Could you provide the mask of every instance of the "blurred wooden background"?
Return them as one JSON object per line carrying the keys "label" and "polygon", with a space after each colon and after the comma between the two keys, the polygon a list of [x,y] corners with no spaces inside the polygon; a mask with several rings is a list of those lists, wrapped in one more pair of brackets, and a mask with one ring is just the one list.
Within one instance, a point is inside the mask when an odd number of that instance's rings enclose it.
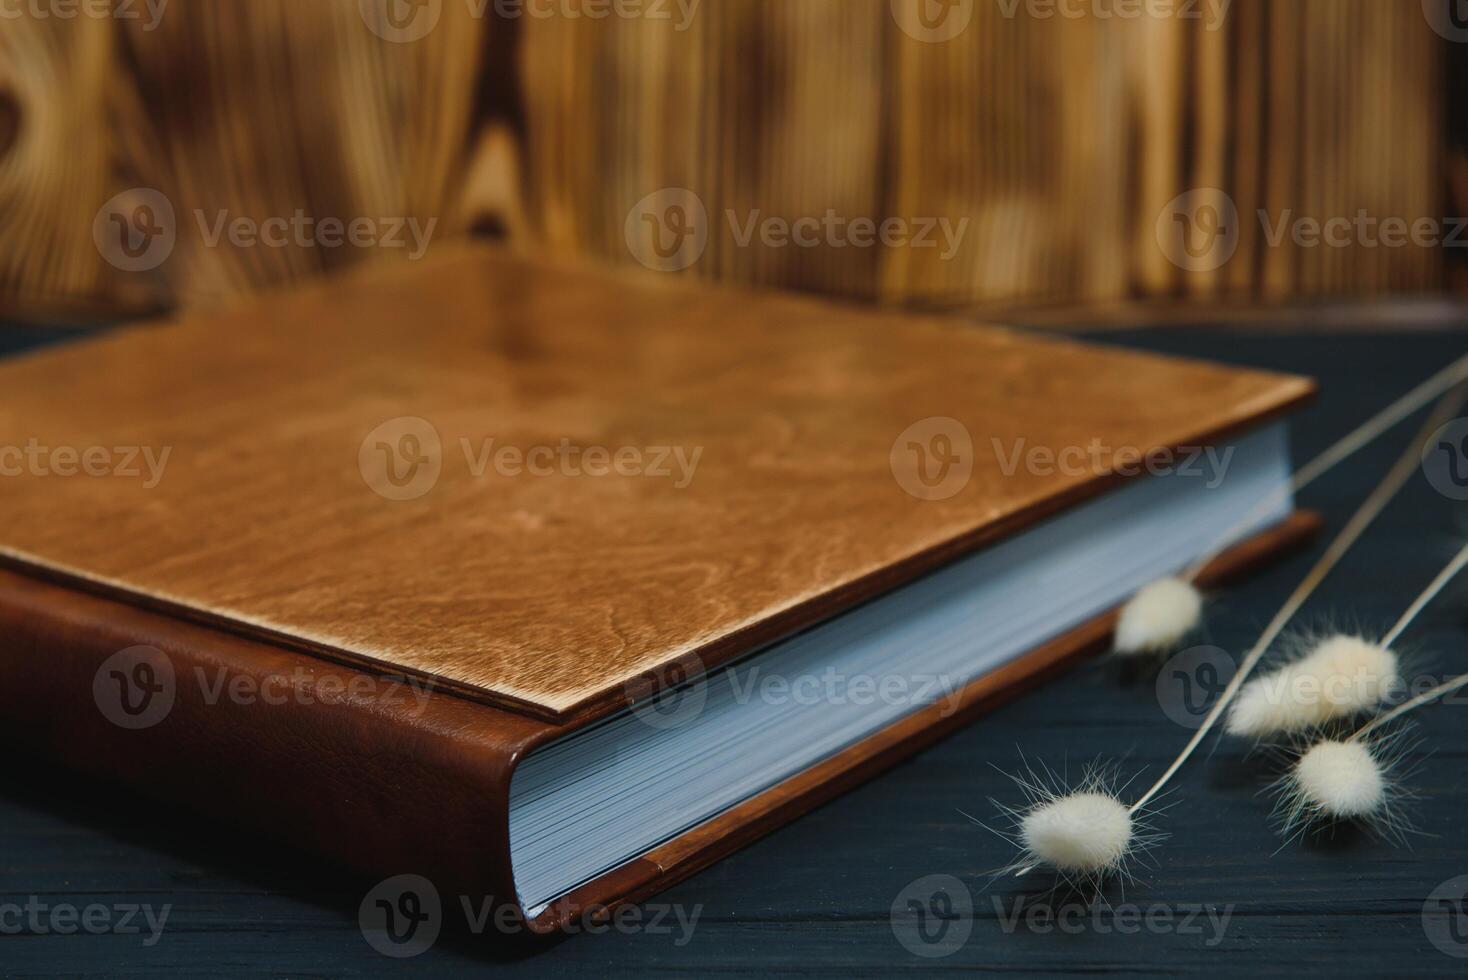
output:
{"label": "blurred wooden background", "polygon": [[[1034,16],[1027,0],[955,0],[968,25],[949,41],[918,40],[899,26],[904,0],[652,0],[669,18],[568,16],[609,0],[527,0],[537,15],[505,16],[488,0],[170,0],[155,25],[143,0],[129,0],[139,19],[26,15],[0,24],[0,311],[13,316],[62,316],[215,304],[323,272],[386,249],[210,245],[194,215],[414,218],[434,225],[435,242],[475,233],[503,236],[517,248],[637,266],[626,232],[628,213],[646,196],[668,186],[692,189],[711,215],[708,248],[686,274],[922,307],[1103,303],[1154,298],[1241,302],[1433,292],[1446,284],[1444,248],[1269,245],[1256,216],[1440,218],[1463,210],[1448,188],[1468,186],[1461,155],[1450,148],[1448,80],[1464,47],[1433,32],[1419,0],[1158,0],[1169,16],[1136,16],[1132,0],[1058,0],[1073,16]],[[723,216],[732,209],[741,223],[757,209],[762,216],[968,220],[959,248],[947,259],[940,248],[740,245]],[[157,269],[126,272],[104,262],[92,230],[103,203],[132,187],[159,190],[176,209],[177,245]],[[1237,251],[1218,268],[1187,271],[1169,258],[1156,229],[1170,200],[1194,188],[1219,188],[1237,208]],[[378,33],[421,12],[438,20],[420,40],[387,40]]]}

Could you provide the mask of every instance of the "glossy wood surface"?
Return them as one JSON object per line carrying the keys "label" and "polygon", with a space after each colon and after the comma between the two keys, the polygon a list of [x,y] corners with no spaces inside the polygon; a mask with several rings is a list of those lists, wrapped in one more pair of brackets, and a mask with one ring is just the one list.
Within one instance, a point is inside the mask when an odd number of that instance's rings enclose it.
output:
{"label": "glossy wood surface", "polygon": [[[1017,444],[1054,451],[1100,443],[1104,472],[1125,452],[1206,442],[1289,408],[1311,393],[1306,380],[1043,339],[953,322],[861,312],[817,302],[537,264],[486,250],[276,296],[231,314],[123,331],[91,343],[21,358],[0,368],[0,446],[43,448],[44,475],[29,461],[0,483],[0,551],[14,563],[208,622],[356,663],[383,664],[552,719],[613,708],[673,661],[694,672],[799,628],[1115,483],[1108,473],[1002,465]],[[938,501],[909,494],[916,444],[939,455],[956,450],[973,468],[960,492]],[[59,475],[72,448],[82,459],[93,446],[108,449],[114,474],[136,447],[168,462],[152,480],[141,452],[131,460],[139,475]],[[539,472],[486,460],[483,452],[540,448]],[[937,416],[962,422],[973,450],[933,440]],[[608,451],[607,475],[593,475],[592,446]],[[614,466],[620,450],[638,451],[640,468]],[[389,461],[413,499],[383,479]]]}

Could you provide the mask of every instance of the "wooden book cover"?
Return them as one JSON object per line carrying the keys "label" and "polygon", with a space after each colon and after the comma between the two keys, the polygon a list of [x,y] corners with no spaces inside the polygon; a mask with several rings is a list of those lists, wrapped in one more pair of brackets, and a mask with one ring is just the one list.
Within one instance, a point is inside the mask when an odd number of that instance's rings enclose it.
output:
{"label": "wooden book cover", "polygon": [[[347,278],[207,318],[138,327],[0,364],[0,513],[0,718],[44,753],[275,834],[371,873],[426,873],[448,887],[515,902],[507,825],[510,776],[527,753],[681,681],[820,622],[1127,482],[1141,453],[1222,442],[1289,411],[1312,393],[1307,380],[1099,348],[963,323],[859,311],[821,302],[602,273],[472,249],[422,266]],[[532,927],[551,930],[589,903],[636,899],[681,877],[918,747],[1107,634],[1102,615],[965,687],[957,713],[918,712],[533,913]],[[1012,447],[1099,446],[1098,466],[1006,466]],[[1226,553],[1209,574],[1237,569],[1309,530],[1298,517]]]}

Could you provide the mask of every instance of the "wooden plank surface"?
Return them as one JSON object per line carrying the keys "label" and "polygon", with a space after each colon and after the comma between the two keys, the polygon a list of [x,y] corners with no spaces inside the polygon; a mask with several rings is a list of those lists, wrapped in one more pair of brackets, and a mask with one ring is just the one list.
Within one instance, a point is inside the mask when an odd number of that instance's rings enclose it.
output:
{"label": "wooden plank surface", "polygon": [[[1445,119],[1455,100],[1442,78],[1456,48],[1433,31],[1418,0],[1180,0],[1109,6],[872,0],[648,0],[638,3],[349,0],[126,3],[133,17],[57,16],[37,0],[15,1],[0,37],[0,304],[29,311],[211,306],[377,255],[403,255],[412,236],[387,233],[382,218],[413,219],[436,244],[482,229],[535,253],[590,256],[636,268],[625,223],[675,187],[694,193],[706,212],[707,251],[689,272],[720,280],[941,307],[979,303],[1093,303],[1131,298],[1413,294],[1441,283],[1444,252],[1418,244],[1307,248],[1288,237],[1266,249],[1265,230],[1293,218],[1321,221],[1363,210],[1375,221],[1457,213],[1444,204]],[[1220,270],[1187,274],[1157,246],[1159,216],[1190,214],[1209,187],[1208,203],[1238,213],[1240,251]],[[154,276],[119,272],[93,247],[94,218],[128,216],[148,204],[174,245]],[[224,214],[233,219],[368,220],[374,244],[337,247],[292,234],[283,247],[259,248],[210,234]],[[775,223],[823,219],[829,212],[841,225],[813,247],[784,247]],[[896,223],[878,247],[853,247],[855,222]],[[383,30],[387,9],[413,30]]]}
{"label": "wooden plank surface", "polygon": [[[508,976],[890,976],[900,971],[1040,976],[1068,973],[1296,976],[1306,968],[1323,976],[1462,976],[1467,963],[1435,947],[1450,911],[1423,913],[1425,900],[1441,884],[1468,872],[1463,820],[1468,812],[1468,701],[1420,712],[1421,770],[1410,782],[1424,798],[1411,810],[1421,832],[1405,850],[1348,834],[1277,853],[1260,790],[1268,767],[1229,741],[1184,771],[1163,826],[1171,834],[1137,884],[1106,896],[1125,924],[1154,907],[1175,925],[1119,934],[1105,916],[1071,933],[1035,931],[1025,920],[1005,931],[1018,902],[1039,902],[1048,882],[990,881],[987,872],[1012,857],[1005,845],[959,812],[990,818],[989,796],[1013,802],[1017,796],[997,767],[1013,770],[1019,756],[1073,767],[1098,755],[1123,759],[1125,769],[1156,773],[1188,735],[1161,710],[1152,677],[1124,678],[1104,664],[1089,664],[995,712],[941,744],[648,903],[645,922],[661,905],[699,914],[689,942],[680,929],[615,931],[538,946],[452,927],[422,956],[392,961],[371,949],[358,927],[357,908],[374,883],[349,880],[309,858],[231,836],[109,786],[82,784],[25,760],[20,746],[0,790],[0,972],[7,976],[119,975],[466,976],[492,971]],[[1296,457],[1308,454],[1464,349],[1463,334],[1301,336],[1194,329],[1107,335],[1113,342],[1320,376],[1323,396],[1296,425]],[[1303,621],[1386,626],[1463,539],[1465,505],[1444,498],[1419,477],[1387,512],[1307,608]],[[950,937],[967,923],[968,939],[943,958],[916,956],[894,930],[891,907],[910,885],[932,875],[952,875],[972,896],[972,912],[950,923]],[[50,905],[171,905],[160,941],[145,947],[146,934],[58,935],[14,924],[31,896]],[[1309,551],[1217,597],[1205,641],[1233,651],[1244,648],[1312,558]],[[1408,638],[1409,673],[1441,675],[1461,669],[1467,620],[1461,587],[1434,606]],[[1401,432],[1308,491],[1303,500],[1337,527],[1400,448]],[[1468,917],[1458,929],[1468,954]],[[464,919],[448,895],[449,919]]]}

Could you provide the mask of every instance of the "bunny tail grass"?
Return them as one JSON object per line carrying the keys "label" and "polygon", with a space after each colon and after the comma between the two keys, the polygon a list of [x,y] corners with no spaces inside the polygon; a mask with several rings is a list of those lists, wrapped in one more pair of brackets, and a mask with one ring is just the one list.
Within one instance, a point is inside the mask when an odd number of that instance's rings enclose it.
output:
{"label": "bunny tail grass", "polygon": [[1358,637],[1336,634],[1318,643],[1303,657],[1244,685],[1230,706],[1225,727],[1230,735],[1258,738],[1316,728],[1332,721],[1359,716],[1387,702],[1402,685],[1397,654],[1389,649]]}
{"label": "bunny tail grass", "polygon": [[1344,740],[1324,740],[1300,752],[1297,762],[1270,787],[1277,797],[1275,816],[1288,843],[1308,832],[1345,821],[1356,821],[1378,836],[1402,844],[1412,828],[1402,806],[1416,797],[1404,784],[1412,773],[1403,771],[1402,762],[1411,746],[1406,743],[1403,729],[1388,727],[1414,709],[1468,686],[1468,674],[1464,674],[1429,689],[1373,719]]}
{"label": "bunny tail grass", "polygon": [[1468,545],[1464,546],[1416,599],[1378,645],[1357,636],[1333,635],[1314,645],[1306,655],[1244,685],[1230,707],[1225,728],[1230,734],[1257,738],[1306,730],[1371,711],[1392,698],[1402,685],[1397,656],[1390,648],[1425,608],[1468,563]]}
{"label": "bunny tail grass", "polygon": [[1401,764],[1407,748],[1402,730],[1390,736],[1322,740],[1300,751],[1288,770],[1268,788],[1276,798],[1273,819],[1287,844],[1346,822],[1356,823],[1377,837],[1401,844],[1413,829],[1402,807],[1413,795],[1404,788]]}
{"label": "bunny tail grass", "polygon": [[1156,797],[1212,730],[1276,638],[1322,580],[1335,566],[1418,468],[1421,446],[1439,428],[1457,413],[1466,396],[1461,383],[1441,399],[1423,426],[1381,482],[1364,501],[1286,601],[1242,660],[1238,669],[1178,756],[1132,807],[1135,811]]}
{"label": "bunny tail grass", "polygon": [[[1445,379],[1453,388],[1440,399],[1430,416],[1371,494],[1367,497],[1281,607],[1242,660],[1239,668],[1177,757],[1136,801],[1125,808],[1132,820],[1129,834],[1124,838],[1120,862],[1089,870],[1082,868],[1067,869],[1053,859],[1070,864],[1065,855],[1046,846],[1047,841],[1026,839],[1024,818],[1039,807],[1075,795],[1035,779],[1031,769],[1029,781],[1014,777],[1030,797],[1030,805],[1022,810],[1000,809],[1017,822],[1007,838],[1021,848],[1022,856],[1005,870],[1020,876],[1049,863],[1064,877],[1098,882],[1110,873],[1124,873],[1126,857],[1155,845],[1159,840],[1151,830],[1140,834],[1138,824],[1147,809],[1215,727],[1271,645],[1324,578],[1331,571],[1418,468],[1422,444],[1459,411],[1468,395],[1462,382],[1467,359],[1461,359],[1434,380]],[[1087,776],[1095,785],[1083,785],[1078,793],[1095,793],[1119,803],[1120,787],[1113,789],[1103,777],[1104,770],[1092,769]],[[1088,806],[1105,809],[1098,800],[1061,810],[1063,815],[1072,816]],[[1104,847],[1090,851],[1083,847],[1074,853],[1102,856],[1115,850]],[[1117,827],[1126,827],[1118,821],[1107,825],[1114,839]],[[1381,719],[1382,723],[1402,712],[1408,704]],[[1079,835],[1086,830],[1058,820]],[[1466,675],[1458,686],[1468,685]],[[1038,842],[1045,851],[1030,846]]]}
{"label": "bunny tail grass", "polygon": [[1154,581],[1137,592],[1122,608],[1116,628],[1114,651],[1124,656],[1133,656],[1165,652],[1176,647],[1189,634],[1197,628],[1201,620],[1203,602],[1201,594],[1192,583],[1179,578],[1170,577]]}
{"label": "bunny tail grass", "polygon": [[1097,762],[1087,767],[1075,787],[1046,767],[1037,772],[1027,764],[1022,774],[1008,774],[1025,797],[1024,804],[1016,808],[991,800],[1008,824],[1007,830],[994,830],[1019,850],[1018,858],[995,874],[1022,873],[1044,866],[1054,870],[1061,882],[1080,892],[1097,893],[1111,876],[1134,881],[1129,865],[1166,837],[1153,828],[1150,818],[1158,812],[1134,810],[1119,799],[1126,785],[1118,785],[1118,767]]}

